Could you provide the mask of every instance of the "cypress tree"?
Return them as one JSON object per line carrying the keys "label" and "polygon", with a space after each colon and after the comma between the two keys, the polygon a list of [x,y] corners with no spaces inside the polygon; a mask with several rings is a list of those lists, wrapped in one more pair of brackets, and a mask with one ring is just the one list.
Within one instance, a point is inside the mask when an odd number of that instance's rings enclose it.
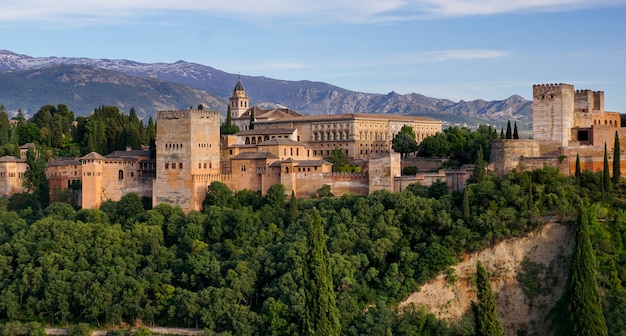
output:
{"label": "cypress tree", "polygon": [[513,138],[514,139],[519,139],[518,130],[516,122],[514,123]]}
{"label": "cypress tree", "polygon": [[503,328],[497,316],[497,306],[496,299],[491,287],[486,270],[479,260],[477,263],[477,275],[476,280],[478,304],[475,304],[474,310],[476,325],[476,336],[502,336],[504,333]]}
{"label": "cypress tree", "polygon": [[483,157],[483,153],[482,148],[480,146],[477,152],[477,157],[476,157],[474,170],[471,177],[470,178],[471,182],[478,183],[482,182],[484,180],[486,173],[486,163]]}
{"label": "cypress tree", "polygon": [[582,209],[578,222],[576,233],[576,240],[570,268],[570,276],[568,282],[568,300],[567,309],[569,318],[570,334],[575,335],[608,335],[608,331],[602,310],[601,300],[596,280],[596,268],[595,253],[592,246],[588,228],[590,215],[588,209]]}
{"label": "cypress tree", "polygon": [[292,190],[291,196],[288,205],[288,222],[291,226],[291,224],[295,224],[299,216],[298,201],[298,200],[295,195],[295,192]]}
{"label": "cypress tree", "polygon": [[603,187],[604,191],[608,192],[610,190],[611,186],[611,180],[609,171],[609,167],[607,151],[607,146],[605,142],[604,147],[604,159],[603,180]]}
{"label": "cypress tree", "polygon": [[332,275],[329,262],[330,256],[326,246],[326,239],[322,223],[322,219],[316,209],[308,217],[308,254],[305,260],[304,275],[304,284],[306,313],[304,317],[304,334],[309,335],[332,336],[340,334],[341,328],[339,318],[339,313],[336,306]]}
{"label": "cypress tree", "polygon": [[579,154],[577,154],[576,158],[575,175],[575,176],[579,182],[581,175],[581,168]]}
{"label": "cypress tree", "polygon": [[469,199],[469,189],[466,185],[466,188],[464,189],[463,198],[463,218],[466,224],[470,224],[469,223],[471,216],[471,211]]}
{"label": "cypress tree", "polygon": [[250,117],[250,121],[249,128],[250,130],[254,129],[254,123],[256,118],[255,117],[255,112],[253,107],[251,110]]}
{"label": "cypress tree", "polygon": [[505,137],[504,130],[505,129],[501,128],[500,135],[500,139],[504,139]]}
{"label": "cypress tree", "polygon": [[505,138],[508,139],[512,139],[512,134],[510,120],[507,122],[507,126]]}
{"label": "cypress tree", "polygon": [[614,184],[618,183],[621,177],[621,172],[620,143],[618,132],[616,130],[615,135],[613,154],[613,173],[612,180]]}

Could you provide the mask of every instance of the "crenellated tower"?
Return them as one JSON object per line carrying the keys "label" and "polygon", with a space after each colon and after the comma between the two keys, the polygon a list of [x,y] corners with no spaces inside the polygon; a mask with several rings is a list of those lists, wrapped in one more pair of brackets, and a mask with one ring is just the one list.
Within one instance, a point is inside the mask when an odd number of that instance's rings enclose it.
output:
{"label": "crenellated tower", "polygon": [[246,112],[249,107],[249,99],[246,94],[245,90],[239,77],[230,99],[230,106],[233,119],[234,118],[239,118]]}
{"label": "crenellated tower", "polygon": [[551,84],[533,85],[533,138],[538,141],[555,143],[561,146],[568,146],[571,135],[571,130],[574,125],[575,94],[573,85],[565,84]]}

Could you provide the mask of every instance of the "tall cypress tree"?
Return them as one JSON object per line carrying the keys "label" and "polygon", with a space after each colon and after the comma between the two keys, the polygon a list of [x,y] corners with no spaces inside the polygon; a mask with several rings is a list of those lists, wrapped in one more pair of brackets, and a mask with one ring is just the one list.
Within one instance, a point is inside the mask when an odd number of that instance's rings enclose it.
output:
{"label": "tall cypress tree", "polygon": [[611,180],[610,176],[608,159],[607,150],[607,146],[605,142],[604,147],[604,159],[603,180],[603,187],[604,191],[608,192],[611,188]]}
{"label": "tall cypress tree", "polygon": [[483,181],[486,175],[486,168],[487,164],[484,159],[482,147],[479,147],[478,151],[477,152],[477,157],[476,157],[474,170],[471,177],[470,176],[470,181],[475,183],[479,183]]}
{"label": "tall cypress tree", "polygon": [[505,137],[504,130],[505,129],[501,128],[500,135],[500,139],[504,139]]}
{"label": "tall cypress tree", "polygon": [[256,120],[255,116],[255,112],[254,108],[251,109],[250,118],[249,128],[250,130],[254,129],[254,123]]}
{"label": "tall cypress tree", "polygon": [[507,123],[507,127],[506,132],[505,139],[512,139],[512,132],[511,128],[510,119]]}
{"label": "tall cypress tree", "polygon": [[516,122],[514,123],[513,138],[514,139],[519,139],[518,130]]}
{"label": "tall cypress tree", "polygon": [[568,282],[568,301],[567,308],[569,319],[570,335],[608,335],[608,331],[602,310],[601,299],[596,280],[596,268],[595,253],[592,246],[588,228],[590,215],[588,209],[582,209],[579,218],[576,233],[576,240],[570,268],[570,276]]}
{"label": "tall cypress tree", "polygon": [[497,316],[497,305],[495,296],[491,288],[486,270],[479,260],[477,263],[477,275],[476,279],[478,303],[474,307],[476,326],[476,336],[502,336],[504,333],[503,328]]}
{"label": "tall cypress tree", "polygon": [[466,224],[466,225],[470,223],[469,222],[471,218],[471,211],[469,198],[469,194],[470,192],[468,187],[466,186],[464,190],[463,197],[463,219]]}
{"label": "tall cypress tree", "polygon": [[613,173],[612,180],[614,184],[618,183],[621,177],[621,172],[620,143],[618,132],[616,130],[615,135],[613,154]]}
{"label": "tall cypress tree", "polygon": [[575,176],[579,182],[581,175],[581,167],[579,154],[577,154],[576,159],[575,172]]}
{"label": "tall cypress tree", "polygon": [[322,224],[322,220],[316,209],[308,216],[308,254],[305,260],[306,264],[304,268],[304,284],[306,312],[304,320],[304,334],[309,335],[331,336],[339,335],[341,330],[339,318],[339,313],[336,306],[332,275],[329,262],[330,256],[326,244],[326,239]]}

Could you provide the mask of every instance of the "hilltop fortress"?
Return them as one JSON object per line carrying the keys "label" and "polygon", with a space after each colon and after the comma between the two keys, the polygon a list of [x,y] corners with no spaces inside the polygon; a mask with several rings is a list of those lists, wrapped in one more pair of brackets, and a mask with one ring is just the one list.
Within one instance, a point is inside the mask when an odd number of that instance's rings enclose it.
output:
{"label": "hilltop fortress", "polygon": [[[70,187],[80,191],[79,204],[84,208],[97,208],[106,200],[118,201],[127,193],[136,192],[141,196],[150,197],[154,206],[163,203],[179,206],[185,211],[200,210],[209,185],[215,181],[223,182],[232,190],[258,190],[265,194],[271,185],[281,183],[289,194],[293,193],[298,197],[308,197],[327,184],[334,195],[349,193],[364,195],[383,189],[393,191],[401,170],[400,155],[392,151],[392,140],[405,124],[411,126],[419,142],[426,137],[442,131],[442,121],[424,117],[365,114],[346,114],[306,116],[289,109],[263,109],[249,106],[249,99],[242,83],[238,80],[231,96],[229,105],[235,123],[242,131],[233,135],[220,136],[220,115],[216,111],[192,110],[158,111],[156,121],[156,158],[151,158],[149,151],[133,150],[119,151],[103,156],[94,152],[80,158],[58,160],[47,164],[46,173],[50,181],[52,196]],[[21,182],[26,166],[24,158],[4,157],[0,159],[0,194],[6,197],[22,191]],[[349,173],[332,172],[332,164],[326,160],[334,148],[343,149],[354,169]]]}
{"label": "hilltop fortress", "polygon": [[[229,106],[233,115],[233,121],[242,130],[234,135],[220,136],[220,117],[219,112],[204,110],[157,111],[156,159],[146,150],[119,151],[103,156],[97,153],[90,153],[80,158],[61,159],[48,163],[46,169],[52,197],[70,188],[79,193],[77,203],[84,208],[98,208],[106,200],[118,201],[127,193],[134,192],[151,199],[154,206],[163,203],[181,207],[185,211],[200,210],[209,185],[215,181],[223,182],[232,190],[256,190],[265,194],[271,185],[279,183],[285,186],[286,193],[302,197],[314,195],[326,184],[334,195],[347,194],[366,195],[378,190],[400,191],[410,183],[419,182],[427,185],[439,179],[446,181],[450,190],[462,189],[473,168],[464,166],[461,170],[424,173],[411,177],[401,177],[401,157],[392,150],[392,140],[405,124],[413,127],[418,143],[426,137],[442,131],[441,121],[423,117],[365,114],[346,114],[307,116],[286,108],[268,110],[249,105],[249,99],[239,80],[230,98]],[[621,148],[625,148],[626,132],[624,117],[620,113],[604,111],[604,92],[576,89],[568,84],[533,85],[533,139],[497,139],[492,144],[490,168],[501,177],[514,169],[530,170],[548,165],[556,167],[566,175],[574,175],[578,154],[582,170],[601,171],[604,166],[604,148],[606,144],[609,162],[613,160],[614,139],[617,132]],[[0,158],[0,195],[6,197],[23,192],[22,181],[26,169],[25,154],[32,144],[21,146],[21,158],[7,156]],[[335,147],[343,150],[353,168],[352,172],[336,173],[327,159]]]}
{"label": "hilltop fortress", "polygon": [[[624,116],[617,112],[604,111],[604,91],[574,90],[574,85],[562,84],[545,84],[533,86],[533,139],[500,139],[493,142],[491,152],[491,167],[501,177],[514,169],[523,170],[531,170],[548,165],[557,167],[563,174],[574,175],[576,167],[576,157],[579,156],[581,170],[602,171],[604,166],[604,149],[606,144],[610,170],[612,175],[613,150],[616,131],[619,138],[620,148],[624,148],[626,132]],[[625,162],[620,162],[622,169],[626,168]]]}

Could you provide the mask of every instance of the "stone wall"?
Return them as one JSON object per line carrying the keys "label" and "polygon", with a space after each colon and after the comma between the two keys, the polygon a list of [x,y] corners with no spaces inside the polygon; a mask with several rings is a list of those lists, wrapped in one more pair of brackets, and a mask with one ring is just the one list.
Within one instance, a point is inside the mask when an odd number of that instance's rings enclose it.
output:
{"label": "stone wall", "polygon": [[379,190],[383,190],[394,191],[394,178],[401,175],[401,162],[399,153],[391,153],[391,154],[375,157],[370,157],[368,166],[369,180],[369,193]]}
{"label": "stone wall", "polygon": [[506,174],[519,166],[523,158],[530,157],[541,157],[541,149],[539,141],[531,139],[497,139],[492,142],[490,157],[490,169],[494,172],[501,178],[505,176]]}

